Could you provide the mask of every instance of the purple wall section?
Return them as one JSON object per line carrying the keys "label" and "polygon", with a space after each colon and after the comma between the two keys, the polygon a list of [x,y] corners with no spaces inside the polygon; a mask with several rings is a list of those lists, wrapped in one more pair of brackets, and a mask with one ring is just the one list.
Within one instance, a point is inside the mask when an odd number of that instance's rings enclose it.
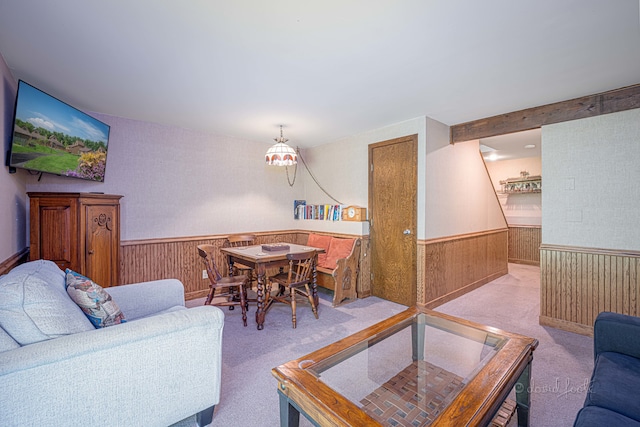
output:
{"label": "purple wall section", "polygon": [[20,173],[10,174],[6,165],[6,156],[10,146],[10,141],[17,83],[0,52],[0,133],[2,140],[2,168],[0,172],[0,263],[10,258],[25,249],[27,245],[26,230],[26,198],[25,181]]}

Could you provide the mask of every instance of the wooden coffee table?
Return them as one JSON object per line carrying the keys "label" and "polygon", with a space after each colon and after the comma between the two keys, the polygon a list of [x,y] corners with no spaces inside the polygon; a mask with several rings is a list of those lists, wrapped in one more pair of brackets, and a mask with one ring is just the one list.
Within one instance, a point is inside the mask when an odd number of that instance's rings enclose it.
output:
{"label": "wooden coffee table", "polygon": [[281,426],[298,426],[300,412],[318,426],[390,426],[441,425],[445,426],[488,425],[510,392],[515,388],[518,426],[527,426],[529,421],[531,363],[538,340],[500,330],[416,306],[335,343],[273,369],[272,373],[278,381]]}

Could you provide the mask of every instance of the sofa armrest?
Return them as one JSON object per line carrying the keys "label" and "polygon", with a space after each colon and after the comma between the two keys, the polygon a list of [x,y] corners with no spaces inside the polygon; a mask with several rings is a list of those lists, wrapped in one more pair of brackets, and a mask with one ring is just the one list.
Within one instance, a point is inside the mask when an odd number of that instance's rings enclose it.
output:
{"label": "sofa armrest", "polygon": [[135,425],[164,426],[170,425],[217,404],[220,398],[221,370],[221,348],[224,314],[218,307],[201,306],[190,309],[184,309],[105,328],[75,334],[36,343],[0,353],[0,417],[0,425],[48,425],[53,420],[64,420],[66,425],[90,425],[94,426]]}
{"label": "sofa armrest", "polygon": [[597,317],[594,326],[594,357],[603,352],[607,351],[620,353],[635,357],[640,359],[640,318],[611,312],[601,312]]}
{"label": "sofa armrest", "polygon": [[178,279],[164,279],[152,281],[106,288],[108,292],[124,314],[127,320],[132,320],[144,317],[161,312],[175,306],[184,306],[184,286]]}

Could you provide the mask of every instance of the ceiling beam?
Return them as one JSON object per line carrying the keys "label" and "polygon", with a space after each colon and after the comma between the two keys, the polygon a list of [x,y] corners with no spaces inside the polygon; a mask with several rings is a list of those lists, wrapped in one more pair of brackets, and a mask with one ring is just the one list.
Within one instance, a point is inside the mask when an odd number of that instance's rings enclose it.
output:
{"label": "ceiling beam", "polygon": [[597,94],[527,109],[450,126],[450,143],[461,142],[538,128],[544,125],[585,118],[632,109],[640,108],[640,84],[639,84]]}

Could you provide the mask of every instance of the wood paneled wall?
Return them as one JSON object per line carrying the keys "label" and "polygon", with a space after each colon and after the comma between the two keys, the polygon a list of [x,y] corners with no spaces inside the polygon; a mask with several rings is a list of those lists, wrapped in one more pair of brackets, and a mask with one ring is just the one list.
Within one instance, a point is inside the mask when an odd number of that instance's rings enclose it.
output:
{"label": "wood paneled wall", "polygon": [[541,226],[509,226],[508,253],[508,262],[532,265],[540,265]]}
{"label": "wood paneled wall", "polygon": [[425,305],[429,308],[433,308],[481,286],[496,278],[508,273],[508,229],[500,229],[484,232],[423,241],[418,241],[418,302]]}
{"label": "wood paneled wall", "polygon": [[[198,244],[211,244],[217,247],[222,247],[226,240],[227,235],[192,237],[168,239],[157,239],[122,242],[120,259],[121,265],[121,284],[127,284],[169,278],[179,279],[185,285],[185,299],[192,299],[206,296],[209,288],[209,280],[201,278],[204,267],[196,249]],[[289,232],[269,233],[256,233],[257,240],[256,244],[283,242],[287,241],[302,244],[306,243],[306,236],[294,231]],[[216,262],[222,271],[226,272],[226,261],[219,252],[216,257]]]}
{"label": "wood paneled wall", "polygon": [[601,311],[609,311],[636,316],[640,316],[640,252],[619,251],[546,245],[542,245],[541,252],[540,324],[586,335],[592,335],[595,318]]}
{"label": "wood paneled wall", "polygon": [[0,263],[0,275],[6,274],[12,269],[18,265],[23,263],[27,261],[29,256],[29,248],[25,248],[20,252],[16,254],[4,261]]}
{"label": "wood paneled wall", "polygon": [[[196,246],[200,244],[211,244],[217,247],[222,247],[226,240],[227,235],[129,241],[122,242],[120,259],[121,283],[125,284],[169,278],[175,278],[181,281],[185,287],[185,296],[187,300],[206,296],[209,288],[209,279],[202,279],[203,264],[196,250]],[[309,231],[287,231],[256,233],[257,239],[256,244],[287,242],[299,244],[306,244]],[[363,237],[363,242],[361,258],[361,272],[358,284],[358,295],[369,290],[366,296],[370,295],[370,287],[368,263],[362,261],[367,256],[368,240],[367,236],[350,236],[333,234],[338,237]],[[223,256],[218,252],[216,262],[226,273],[226,262]]]}

